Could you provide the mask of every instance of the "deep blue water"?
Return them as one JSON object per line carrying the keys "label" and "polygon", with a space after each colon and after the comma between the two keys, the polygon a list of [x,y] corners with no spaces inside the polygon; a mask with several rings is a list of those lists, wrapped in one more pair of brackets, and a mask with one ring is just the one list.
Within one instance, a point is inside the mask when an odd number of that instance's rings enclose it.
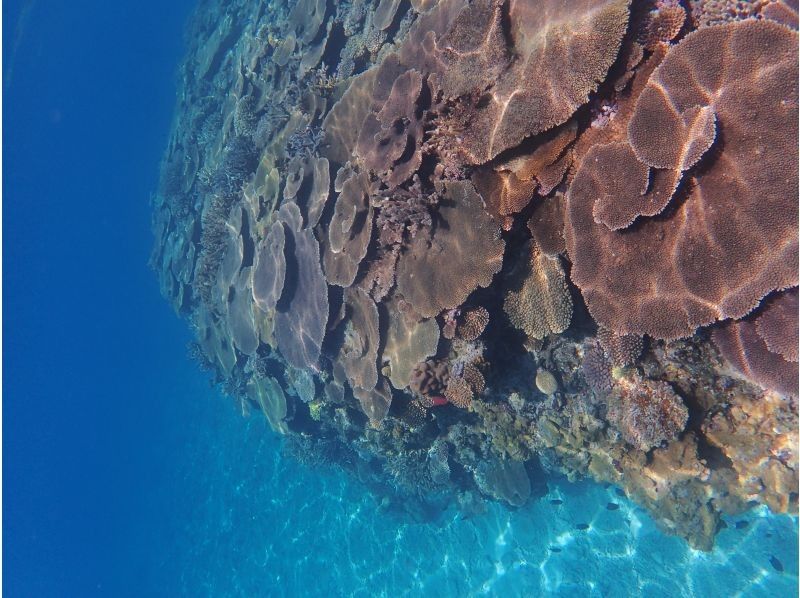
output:
{"label": "deep blue water", "polygon": [[3,333],[3,524],[4,589],[9,596],[135,595],[150,574],[168,516],[158,492],[169,477],[170,456],[178,449],[174,408],[190,416],[190,385],[200,377],[186,358],[187,329],[160,297],[155,277],[146,265],[151,243],[148,198],[156,183],[158,161],[165,144],[174,103],[174,73],[182,52],[182,31],[191,1],[79,2],[3,2],[3,176]]}
{"label": "deep blue water", "polygon": [[[151,244],[148,198],[156,183],[158,161],[165,143],[174,103],[174,72],[182,53],[183,25],[193,2],[4,2],[3,319],[3,589],[8,596],[471,595],[666,596],[692,593],[697,596],[794,596],[797,590],[797,520],[756,511],[720,533],[717,549],[708,555],[689,550],[681,540],[660,535],[644,512],[603,486],[552,481],[547,497],[513,513],[494,505],[484,517],[464,521],[454,512],[444,512],[435,525],[413,525],[388,512],[361,487],[335,472],[310,471],[279,458],[277,441],[257,414],[245,420],[185,356],[189,328],[171,312],[146,264]],[[770,565],[771,555],[782,561],[783,574]],[[586,532],[575,531],[578,522],[592,524]],[[605,508],[611,500],[621,505],[615,512]]]}

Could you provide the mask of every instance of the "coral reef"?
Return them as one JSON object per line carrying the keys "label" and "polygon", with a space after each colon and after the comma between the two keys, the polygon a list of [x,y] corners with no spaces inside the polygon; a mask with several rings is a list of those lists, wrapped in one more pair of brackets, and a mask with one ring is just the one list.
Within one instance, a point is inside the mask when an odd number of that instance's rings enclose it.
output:
{"label": "coral reef", "polygon": [[798,326],[798,44],[796,3],[783,1],[665,0],[379,0],[270,2],[206,0],[190,25],[187,57],[180,70],[176,113],[152,204],[155,242],[151,258],[164,297],[189,321],[196,338],[191,353],[245,417],[260,409],[289,456],[315,466],[342,467],[395,505],[454,505],[470,516],[492,499],[515,509],[535,499],[549,473],[616,484],[664,529],[702,550],[710,550],[722,516],[763,504],[777,512],[797,512]]}

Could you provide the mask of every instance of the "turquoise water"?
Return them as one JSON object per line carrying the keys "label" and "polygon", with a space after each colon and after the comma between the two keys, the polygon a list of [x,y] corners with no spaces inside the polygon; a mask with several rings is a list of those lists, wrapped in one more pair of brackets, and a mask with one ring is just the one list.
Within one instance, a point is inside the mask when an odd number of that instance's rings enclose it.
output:
{"label": "turquoise water", "polygon": [[609,487],[550,479],[543,495],[516,512],[489,502],[486,513],[465,519],[456,509],[426,511],[424,524],[416,521],[419,512],[369,488],[338,469],[310,469],[282,456],[281,443],[257,411],[243,419],[238,406],[210,385],[184,351],[191,334],[160,296],[156,278],[146,265],[152,242],[148,196],[154,189],[173,108],[176,67],[185,48],[180,38],[193,2],[45,3],[14,1],[4,3],[4,156],[3,537],[3,593],[19,597],[82,596],[502,596],[797,596],[798,581],[797,519],[760,510],[727,521],[711,554],[690,550],[683,540],[659,533],[647,514]]}
{"label": "turquoise water", "polygon": [[[413,523],[406,515],[381,508],[381,500],[340,471],[310,469],[279,456],[280,442],[268,429],[260,413],[244,420],[228,399],[205,390],[183,431],[186,450],[173,456],[171,500],[184,507],[174,522],[174,542],[159,565],[166,595],[212,596],[299,595],[408,596],[735,596],[795,596],[798,580],[797,519],[786,516],[775,517],[763,509],[727,521],[729,527],[720,532],[714,552],[704,553],[689,549],[683,540],[661,534],[645,512],[610,488],[588,482],[548,481],[547,494],[516,512],[492,503],[485,514],[466,519],[454,510],[446,510],[432,523]],[[785,569],[780,574],[769,561],[773,555]],[[575,528],[578,523],[590,524],[585,532]],[[620,505],[609,511],[608,503]]]}

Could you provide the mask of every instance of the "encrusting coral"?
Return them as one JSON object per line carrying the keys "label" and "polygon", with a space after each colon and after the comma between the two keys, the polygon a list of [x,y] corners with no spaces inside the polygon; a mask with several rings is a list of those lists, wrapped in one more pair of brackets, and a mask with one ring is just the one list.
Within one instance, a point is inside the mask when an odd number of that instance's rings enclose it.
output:
{"label": "encrusting coral", "polygon": [[155,244],[151,258],[163,295],[194,330],[193,355],[244,415],[260,409],[291,455],[309,463],[339,466],[406,506],[449,502],[473,513],[491,499],[516,508],[533,499],[547,471],[619,485],[664,531],[710,551],[722,516],[763,504],[777,512],[796,512],[798,387],[797,4],[780,0],[441,0],[275,1],[262,6],[243,0],[208,0],[190,24],[189,51],[181,68],[177,110],[153,203]]}

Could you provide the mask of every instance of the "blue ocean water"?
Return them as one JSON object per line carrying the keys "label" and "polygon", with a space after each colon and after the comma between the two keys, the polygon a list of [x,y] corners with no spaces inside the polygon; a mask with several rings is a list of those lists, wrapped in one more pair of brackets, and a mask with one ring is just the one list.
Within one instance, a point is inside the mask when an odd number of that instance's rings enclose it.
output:
{"label": "blue ocean water", "polygon": [[712,553],[697,552],[657,531],[648,516],[609,486],[551,480],[546,496],[515,512],[493,504],[485,515],[468,519],[446,510],[429,523],[412,523],[341,472],[309,469],[280,457],[279,442],[257,412],[247,419],[185,356],[190,333],[159,296],[155,275],[146,267],[151,243],[149,204],[174,105],[174,73],[183,50],[182,31],[193,2],[86,2],[6,2],[3,6],[4,175],[3,188],[4,314],[3,389],[3,589],[8,596],[173,596],[341,595],[780,596],[797,595],[797,519],[760,510],[729,521]]}

